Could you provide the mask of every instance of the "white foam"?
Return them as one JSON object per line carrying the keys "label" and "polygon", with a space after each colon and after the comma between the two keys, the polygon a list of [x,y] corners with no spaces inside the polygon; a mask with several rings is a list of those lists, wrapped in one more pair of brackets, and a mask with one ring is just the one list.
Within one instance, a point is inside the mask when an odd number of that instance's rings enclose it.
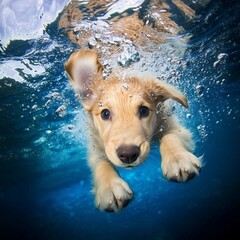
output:
{"label": "white foam", "polygon": [[0,35],[1,43],[5,49],[11,40],[19,39],[23,40],[39,38],[43,33],[46,25],[54,21],[58,14],[69,0],[13,0],[0,0]]}
{"label": "white foam", "polygon": [[13,60],[8,60],[8,61],[1,64],[0,65],[0,79],[3,79],[4,77],[9,78],[22,83],[27,82],[27,79],[29,76],[34,77],[38,75],[42,74],[45,72],[45,68],[43,66],[39,65],[32,65],[28,59],[25,59],[21,61]]}
{"label": "white foam", "polygon": [[98,19],[106,19],[110,18],[113,14],[118,13],[122,13],[128,9],[132,9],[130,8],[137,10],[135,9],[139,7],[143,4],[144,0],[130,0],[132,1],[126,0],[119,0],[113,4],[108,8],[108,12],[103,16]]}

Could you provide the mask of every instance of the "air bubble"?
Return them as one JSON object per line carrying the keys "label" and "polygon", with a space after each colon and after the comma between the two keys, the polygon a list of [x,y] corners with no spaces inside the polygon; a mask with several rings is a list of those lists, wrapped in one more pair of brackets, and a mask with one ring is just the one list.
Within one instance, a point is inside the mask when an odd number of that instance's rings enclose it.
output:
{"label": "air bubble", "polygon": [[127,83],[123,83],[123,88],[126,90],[128,90],[129,87]]}
{"label": "air bubble", "polygon": [[198,125],[197,128],[200,134],[203,138],[207,138],[208,134],[206,130],[206,129],[205,125]]}
{"label": "air bubble", "polygon": [[197,85],[195,89],[196,89],[196,91],[197,95],[202,96],[204,91],[204,86],[200,85]]}
{"label": "air bubble", "polygon": [[213,63],[213,67],[214,67],[218,66],[221,62],[227,58],[228,54],[226,53],[220,53],[217,57],[218,60]]}
{"label": "air bubble", "polygon": [[98,104],[99,107],[103,107],[103,102],[100,100]]}
{"label": "air bubble", "polygon": [[58,92],[53,92],[50,94],[50,98],[58,100],[62,99],[62,95]]}
{"label": "air bubble", "polygon": [[38,108],[38,104],[37,106],[36,104],[32,106],[32,110],[36,110]]}
{"label": "air bubble", "polygon": [[119,57],[117,62],[118,62],[119,65],[123,67],[127,67],[133,63],[136,62],[140,61],[140,57],[138,51],[137,52],[136,48],[132,43],[130,46],[124,47],[124,49],[122,53]]}
{"label": "air bubble", "polygon": [[66,106],[65,105],[61,105],[56,111],[57,115],[60,117],[64,117],[66,113]]}
{"label": "air bubble", "polygon": [[48,108],[49,106],[52,102],[52,100],[50,99],[43,105]]}
{"label": "air bubble", "polygon": [[68,129],[71,130],[75,129],[74,128],[74,125],[68,125]]}

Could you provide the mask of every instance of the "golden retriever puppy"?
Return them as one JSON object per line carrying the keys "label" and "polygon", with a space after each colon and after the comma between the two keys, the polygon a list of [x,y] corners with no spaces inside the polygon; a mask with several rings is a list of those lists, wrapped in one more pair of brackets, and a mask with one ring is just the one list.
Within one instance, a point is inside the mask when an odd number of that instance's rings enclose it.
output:
{"label": "golden retriever puppy", "polygon": [[151,141],[156,141],[159,145],[162,158],[161,166],[164,177],[167,179],[179,182],[187,181],[197,174],[198,174],[201,167],[201,159],[193,155],[194,146],[190,132],[182,126],[179,123],[175,117],[168,114],[168,109],[165,100],[172,99],[178,102],[187,108],[188,104],[184,95],[174,87],[159,80],[151,79],[140,79],[136,77],[129,77],[122,80],[115,76],[111,76],[104,80],[102,76],[103,68],[95,51],[85,49],[73,53],[65,64],[65,68],[67,72],[75,92],[80,95],[82,104],[85,109],[89,114],[90,141],[89,152],[89,163],[94,179],[94,189],[96,206],[101,210],[110,211],[119,211],[129,203],[133,196],[133,192],[129,186],[119,175],[113,165],[127,168],[134,167],[142,163],[147,157],[149,153]]}

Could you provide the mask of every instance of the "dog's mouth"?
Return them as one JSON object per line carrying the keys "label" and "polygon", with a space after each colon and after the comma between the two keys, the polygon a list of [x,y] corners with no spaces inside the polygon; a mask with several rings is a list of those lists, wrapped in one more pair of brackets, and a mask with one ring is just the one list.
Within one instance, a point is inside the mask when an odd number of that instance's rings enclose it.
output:
{"label": "dog's mouth", "polygon": [[114,159],[109,158],[109,161],[114,165],[121,168],[126,168],[124,169],[130,170],[139,166],[143,164],[146,158],[141,158],[141,157],[138,159],[133,163],[125,163],[121,162],[118,158]]}
{"label": "dog's mouth", "polygon": [[125,166],[122,166],[127,169],[131,169],[137,167],[143,163],[143,161],[138,161],[140,162],[136,162],[136,164],[129,164]]}
{"label": "dog's mouth", "polygon": [[129,165],[124,168],[129,169],[131,169],[136,166],[130,165]]}

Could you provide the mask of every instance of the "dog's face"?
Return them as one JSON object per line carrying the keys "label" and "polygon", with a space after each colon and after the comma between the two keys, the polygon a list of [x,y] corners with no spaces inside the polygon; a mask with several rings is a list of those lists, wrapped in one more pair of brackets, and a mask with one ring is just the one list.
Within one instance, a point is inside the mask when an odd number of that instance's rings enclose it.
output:
{"label": "dog's face", "polygon": [[133,78],[128,79],[123,82],[117,78],[111,78],[103,81],[99,86],[101,91],[97,91],[97,97],[91,108],[90,112],[92,116],[94,124],[98,132],[105,149],[105,151],[110,161],[118,166],[131,167],[138,165],[145,159],[149,151],[149,141],[156,127],[157,121],[157,115],[155,109],[155,102],[150,100],[144,88],[139,79]]}
{"label": "dog's face", "polygon": [[99,61],[96,53],[90,50],[81,50],[76,53],[72,54],[65,66],[70,78],[75,91],[79,93],[82,97],[82,103],[86,110],[90,113],[94,126],[97,130],[98,138],[101,142],[108,158],[113,164],[123,167],[130,167],[137,166],[145,160],[149,152],[151,138],[154,134],[161,120],[159,115],[156,110],[157,105],[168,98],[174,99],[186,107],[188,106],[184,95],[176,89],[169,85],[153,79],[140,79],[136,77],[125,78],[122,80],[116,77],[110,77],[104,81],[102,78],[102,67]]}

